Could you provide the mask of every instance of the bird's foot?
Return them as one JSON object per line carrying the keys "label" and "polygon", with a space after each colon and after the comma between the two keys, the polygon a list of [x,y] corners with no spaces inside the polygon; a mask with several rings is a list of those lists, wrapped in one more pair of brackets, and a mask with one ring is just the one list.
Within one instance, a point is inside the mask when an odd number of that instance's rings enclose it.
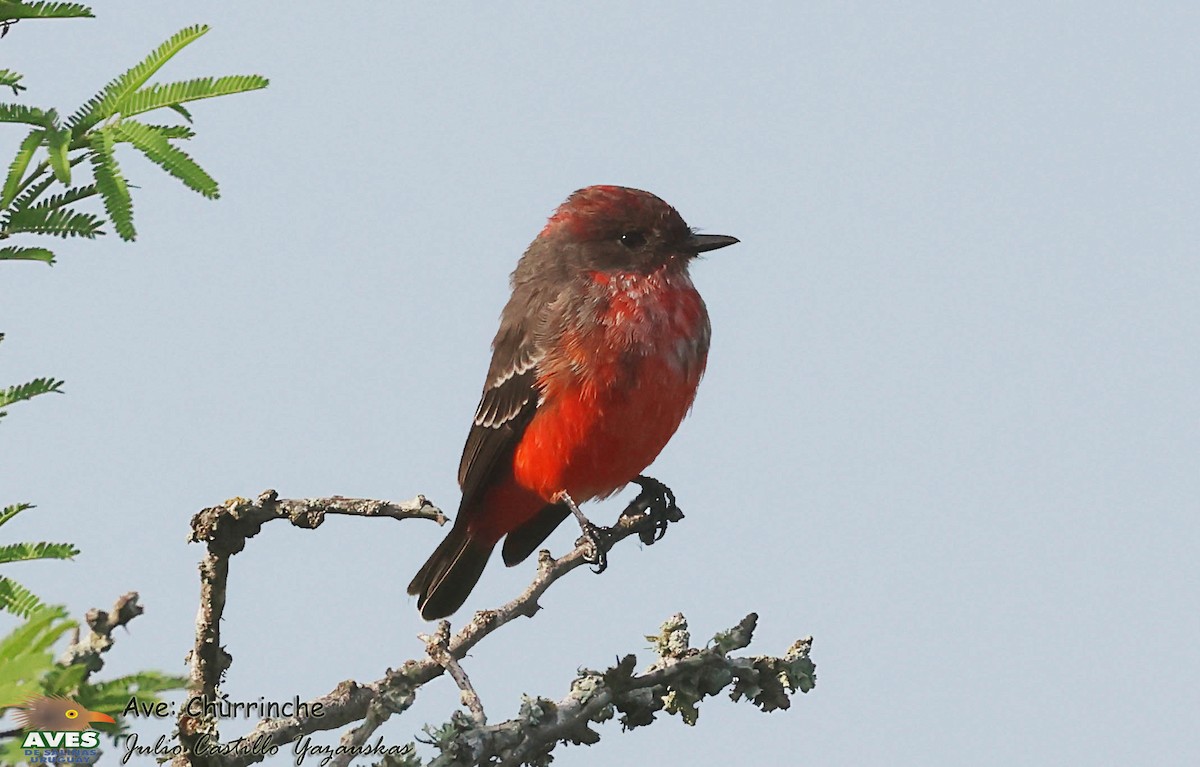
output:
{"label": "bird's foot", "polygon": [[587,549],[585,561],[593,566],[593,572],[597,574],[604,572],[607,567],[607,550],[609,546],[606,541],[604,531],[589,521],[566,491],[558,493],[555,500],[566,505],[576,518],[580,526],[582,534],[576,542],[577,547],[586,545]]}
{"label": "bird's foot", "polygon": [[682,512],[677,505],[675,496],[671,489],[661,482],[651,477],[640,475],[632,481],[640,486],[642,490],[623,512],[621,517],[647,518],[653,521],[653,526],[639,531],[639,539],[646,545],[652,545],[664,536],[669,523],[683,518]]}
{"label": "bird's foot", "polygon": [[586,526],[582,526],[582,536],[576,540],[576,546],[586,545],[588,550],[584,560],[592,565],[592,571],[598,575],[608,568],[606,551],[608,547],[604,539],[604,530],[588,522]]}

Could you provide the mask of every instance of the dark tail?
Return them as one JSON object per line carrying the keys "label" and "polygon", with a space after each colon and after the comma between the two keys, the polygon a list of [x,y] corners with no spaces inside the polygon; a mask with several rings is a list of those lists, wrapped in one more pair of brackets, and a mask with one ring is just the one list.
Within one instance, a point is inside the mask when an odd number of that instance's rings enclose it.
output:
{"label": "dark tail", "polygon": [[448,616],[461,607],[481,576],[495,543],[482,541],[470,534],[465,525],[460,526],[456,524],[422,567],[410,583],[407,590],[409,594],[418,596],[418,608],[422,617],[427,620],[434,620]]}
{"label": "dark tail", "polygon": [[571,513],[565,504],[551,504],[544,507],[530,520],[507,535],[502,549],[503,561],[509,567],[514,566],[529,557]]}

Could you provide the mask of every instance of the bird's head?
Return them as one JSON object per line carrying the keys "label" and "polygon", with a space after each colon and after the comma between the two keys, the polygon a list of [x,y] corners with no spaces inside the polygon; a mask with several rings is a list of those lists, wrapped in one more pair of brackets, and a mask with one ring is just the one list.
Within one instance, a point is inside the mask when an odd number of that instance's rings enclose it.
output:
{"label": "bird's head", "polygon": [[24,730],[64,731],[81,731],[87,729],[95,722],[116,723],[112,717],[104,713],[90,711],[69,699],[61,697],[38,697],[29,699],[15,714],[16,723]]}
{"label": "bird's head", "polygon": [[681,270],[698,254],[737,243],[733,236],[696,234],[673,207],[649,192],[620,186],[598,185],[575,191],[555,212],[535,242],[547,245],[557,258],[565,259],[569,266],[591,271],[625,271],[645,273],[676,263]]}

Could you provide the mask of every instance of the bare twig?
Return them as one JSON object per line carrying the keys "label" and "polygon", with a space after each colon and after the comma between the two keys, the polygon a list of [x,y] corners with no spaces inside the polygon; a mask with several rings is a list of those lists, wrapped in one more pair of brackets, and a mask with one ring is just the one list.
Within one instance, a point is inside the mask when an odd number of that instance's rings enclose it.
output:
{"label": "bare twig", "polygon": [[[446,672],[455,679],[471,717],[458,712],[440,730],[427,730],[442,753],[430,763],[439,767],[486,763],[513,765],[541,761],[560,743],[592,744],[600,738],[589,723],[605,721],[619,712],[625,729],[649,724],[660,710],[680,714],[687,722],[695,721],[697,702],[732,685],[731,698],[747,698],[766,711],[790,706],[789,691],[812,689],[816,675],[808,654],[812,639],[797,641],[784,657],[731,657],[729,653],[749,645],[757,617],[752,614],[730,630],[717,635],[705,650],[690,648],[686,619],[677,615],[663,625],[661,636],[654,639],[660,659],[640,676],[633,673],[636,660],[631,654],[604,672],[581,671],[568,696],[559,701],[527,698],[517,719],[488,726],[482,704],[458,661],[490,633],[520,616],[532,617],[540,608],[538,600],[555,581],[596,556],[594,541],[580,538],[574,549],[558,559],[541,550],[535,577],[519,596],[497,609],[478,612],[454,635],[444,620],[426,641],[427,657],[410,660],[369,685],[346,680],[328,694],[303,704],[295,716],[262,720],[238,742],[254,746],[240,749],[218,742],[214,728],[201,757],[195,753],[195,736],[179,764],[236,767],[258,763],[272,750],[298,740],[302,748],[311,734],[358,723],[343,735],[330,764],[345,767],[360,753],[372,753],[366,742],[389,717],[411,708],[420,687]],[[194,521],[194,539],[209,541],[209,553],[202,566],[225,567],[211,576],[220,587],[205,594],[215,608],[222,607],[229,555],[238,551],[263,522],[284,517],[301,526],[316,526],[326,513],[350,513],[317,508],[329,501],[297,502],[278,501],[270,491],[254,502],[237,499],[224,507],[240,511],[231,522],[219,510],[204,510]],[[613,526],[598,531],[597,540],[604,554],[623,539],[636,535],[644,541],[658,540],[666,524],[684,516],[673,503],[648,514],[647,500],[640,494]],[[229,664],[223,649],[207,671],[196,672],[197,662],[193,657],[194,677],[214,691],[220,674]],[[197,651],[201,648],[199,628],[219,619],[219,608],[205,613],[203,607],[198,625]],[[215,627],[206,634],[219,649]],[[186,747],[184,723],[181,717],[180,736]],[[417,498],[415,510],[423,508],[424,499]],[[346,499],[329,499],[345,508]]]}
{"label": "bare twig", "polygon": [[119,626],[124,626],[144,611],[137,592],[129,592],[118,598],[110,612],[94,608],[88,611],[85,620],[90,630],[87,636],[80,638],[77,632],[73,641],[58,660],[59,664],[65,666],[81,663],[85,665],[87,670],[84,681],[92,674],[100,670],[104,664],[102,654],[109,650],[113,644],[112,631]]}
{"label": "bare twig", "polygon": [[[392,714],[401,713],[413,704],[417,689],[445,672],[445,668],[431,657],[426,658],[406,661],[399,670],[389,670],[383,678],[363,686],[349,680],[329,694],[313,700],[310,704],[321,704],[321,716],[298,716],[262,720],[241,740],[266,747],[286,744],[319,731],[338,728],[365,719],[372,704],[381,699],[387,704],[374,712],[369,722],[365,722],[340,739],[344,755],[351,747],[361,747],[382,721]],[[588,563],[592,548],[589,542],[581,540],[572,551],[555,560],[546,550],[539,552],[537,574],[521,595],[496,610],[480,611],[446,643],[449,658],[460,660],[486,636],[518,617],[534,615],[539,608],[538,599],[554,582],[576,568]],[[603,546],[607,550],[628,537],[659,530],[665,522],[679,521],[684,515],[674,506],[659,515],[645,513],[644,501],[635,499],[613,526],[600,531]],[[245,752],[209,756],[206,764],[224,767],[240,767],[262,761],[264,754]]]}
{"label": "bare twig", "polygon": [[330,763],[331,767],[347,767],[365,746],[369,737],[394,713],[399,713],[409,707],[415,700],[415,694],[410,693],[405,700],[396,700],[384,695],[378,696],[368,704],[365,715],[361,723],[347,731],[339,740],[339,753],[335,754]]}
{"label": "bare twig", "polygon": [[[275,519],[288,519],[294,526],[311,529],[318,527],[328,514],[391,518],[399,520],[414,518],[431,519],[443,525],[446,516],[422,496],[402,503],[338,497],[281,501],[274,490],[266,490],[254,500],[234,498],[219,506],[204,509],[193,517],[190,541],[207,543],[207,551],[200,564],[201,588],[195,644],[189,655],[191,696],[205,702],[215,700],[221,678],[232,662],[232,656],[220,645],[220,621],[224,610],[230,557],[243,549],[247,540],[260,532],[262,525]],[[186,704],[180,707],[178,726],[180,740],[186,755],[176,758],[177,764],[199,765],[221,763],[217,755],[197,755],[198,746],[217,742],[219,735],[216,717],[208,713],[197,717],[186,713],[191,707]],[[357,685],[347,681],[327,697],[338,701],[356,697]],[[362,717],[358,715],[332,726],[341,726]]]}
{"label": "bare twig", "polygon": [[432,520],[443,525],[447,520],[443,512],[422,496],[400,503],[366,499],[355,499],[336,496],[327,498],[290,500],[278,498],[275,490],[266,490],[253,500],[233,498],[221,505],[205,509],[193,517],[190,542],[205,542],[210,551],[228,556],[240,552],[248,539],[257,534],[264,523],[278,519],[287,519],[295,526],[307,529],[314,529],[320,526],[328,514],[367,517],[386,517],[398,520],[418,518]]}
{"label": "bare twig", "polygon": [[448,621],[442,620],[433,636],[421,635],[417,637],[426,642],[427,651],[431,658],[447,671],[460,689],[462,702],[471,713],[477,727],[484,727],[487,722],[480,698],[474,689],[465,671],[454,657],[450,654],[448,646],[450,625]]}
{"label": "bare twig", "polygon": [[[220,623],[225,605],[229,560],[229,554],[217,552],[211,546],[199,565],[201,588],[195,643],[187,658],[190,665],[189,688],[192,698],[200,698],[202,702],[215,700],[220,680],[232,661],[232,656],[220,645]],[[186,753],[194,755],[192,762],[180,755],[176,763],[198,767],[205,762],[194,756],[197,746],[205,741],[216,741],[219,736],[218,724],[215,715],[192,716],[186,713],[191,707],[191,699],[179,708],[178,731],[180,741]]]}

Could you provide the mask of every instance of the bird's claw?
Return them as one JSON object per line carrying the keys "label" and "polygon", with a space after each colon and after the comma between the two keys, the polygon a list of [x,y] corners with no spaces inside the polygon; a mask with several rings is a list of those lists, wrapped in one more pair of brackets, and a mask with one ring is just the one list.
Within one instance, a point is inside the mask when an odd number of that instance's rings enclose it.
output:
{"label": "bird's claw", "polygon": [[576,546],[586,545],[588,550],[585,555],[585,562],[592,565],[592,569],[595,574],[599,574],[605,571],[608,565],[607,561],[606,546],[603,539],[604,531],[589,522],[586,526],[582,527],[582,535],[576,542]]}
{"label": "bird's claw", "polygon": [[640,475],[632,481],[640,486],[642,490],[621,515],[627,517],[647,517],[653,520],[653,526],[639,531],[639,539],[646,545],[651,545],[664,537],[669,522],[682,517],[682,513],[678,508],[673,491],[663,483],[651,477]]}
{"label": "bird's claw", "polygon": [[598,574],[603,572],[607,567],[607,560],[606,553],[611,544],[605,542],[605,532],[589,521],[566,491],[561,491],[554,497],[555,501],[565,505],[576,518],[580,526],[582,534],[576,542],[576,547],[587,546],[584,561],[594,566],[593,571]]}

